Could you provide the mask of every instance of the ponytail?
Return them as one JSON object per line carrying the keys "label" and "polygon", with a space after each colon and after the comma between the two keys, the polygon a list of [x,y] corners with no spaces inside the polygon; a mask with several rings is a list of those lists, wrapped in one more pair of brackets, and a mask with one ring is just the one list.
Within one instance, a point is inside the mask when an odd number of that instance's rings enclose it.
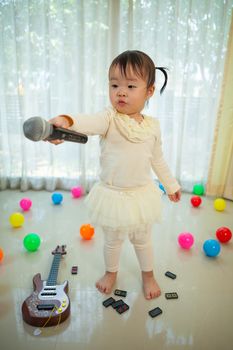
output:
{"label": "ponytail", "polygon": [[164,67],[155,67],[155,69],[157,69],[161,71],[164,75],[165,79],[164,83],[161,89],[160,90],[160,95],[162,94],[167,84],[168,78],[168,76],[166,70],[168,70],[168,68]]}

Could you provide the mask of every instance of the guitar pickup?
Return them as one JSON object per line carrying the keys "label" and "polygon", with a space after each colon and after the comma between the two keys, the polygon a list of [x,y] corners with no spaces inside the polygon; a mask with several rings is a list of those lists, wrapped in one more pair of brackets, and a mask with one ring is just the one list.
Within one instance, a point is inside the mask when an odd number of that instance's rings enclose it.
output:
{"label": "guitar pickup", "polygon": [[38,310],[53,310],[55,308],[55,304],[38,304],[37,307]]}
{"label": "guitar pickup", "polygon": [[58,294],[55,292],[45,292],[40,294],[42,295],[40,296],[55,296]]}
{"label": "guitar pickup", "polygon": [[55,288],[48,287],[44,288],[44,291],[55,291],[57,289]]}

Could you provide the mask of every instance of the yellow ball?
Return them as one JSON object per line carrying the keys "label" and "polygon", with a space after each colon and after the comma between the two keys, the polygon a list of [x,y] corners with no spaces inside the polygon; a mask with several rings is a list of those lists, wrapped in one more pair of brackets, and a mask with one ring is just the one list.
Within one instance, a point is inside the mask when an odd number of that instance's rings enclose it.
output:
{"label": "yellow ball", "polygon": [[225,200],[221,198],[217,198],[214,202],[214,208],[218,211],[222,211],[226,208],[226,204]]}
{"label": "yellow ball", "polygon": [[11,225],[16,228],[22,226],[24,222],[24,217],[21,213],[15,212],[17,213],[14,213],[10,216],[9,220]]}

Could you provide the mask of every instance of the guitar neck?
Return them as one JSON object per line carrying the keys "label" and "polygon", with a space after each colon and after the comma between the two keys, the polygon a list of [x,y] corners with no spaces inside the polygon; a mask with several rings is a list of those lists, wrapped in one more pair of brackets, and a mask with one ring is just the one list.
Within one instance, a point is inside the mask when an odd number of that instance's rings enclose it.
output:
{"label": "guitar neck", "polygon": [[56,254],[55,252],[52,264],[47,282],[46,284],[49,286],[52,286],[57,284],[57,278],[60,262],[61,258],[61,254]]}

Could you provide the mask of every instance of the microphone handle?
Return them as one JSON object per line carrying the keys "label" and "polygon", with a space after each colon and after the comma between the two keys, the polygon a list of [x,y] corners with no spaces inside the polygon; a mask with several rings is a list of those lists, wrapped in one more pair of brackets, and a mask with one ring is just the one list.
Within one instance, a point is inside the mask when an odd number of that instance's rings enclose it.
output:
{"label": "microphone handle", "polygon": [[53,140],[58,139],[72,142],[83,143],[83,144],[87,143],[88,139],[87,135],[63,128],[57,128],[53,126],[53,130],[52,134],[45,140]]}

